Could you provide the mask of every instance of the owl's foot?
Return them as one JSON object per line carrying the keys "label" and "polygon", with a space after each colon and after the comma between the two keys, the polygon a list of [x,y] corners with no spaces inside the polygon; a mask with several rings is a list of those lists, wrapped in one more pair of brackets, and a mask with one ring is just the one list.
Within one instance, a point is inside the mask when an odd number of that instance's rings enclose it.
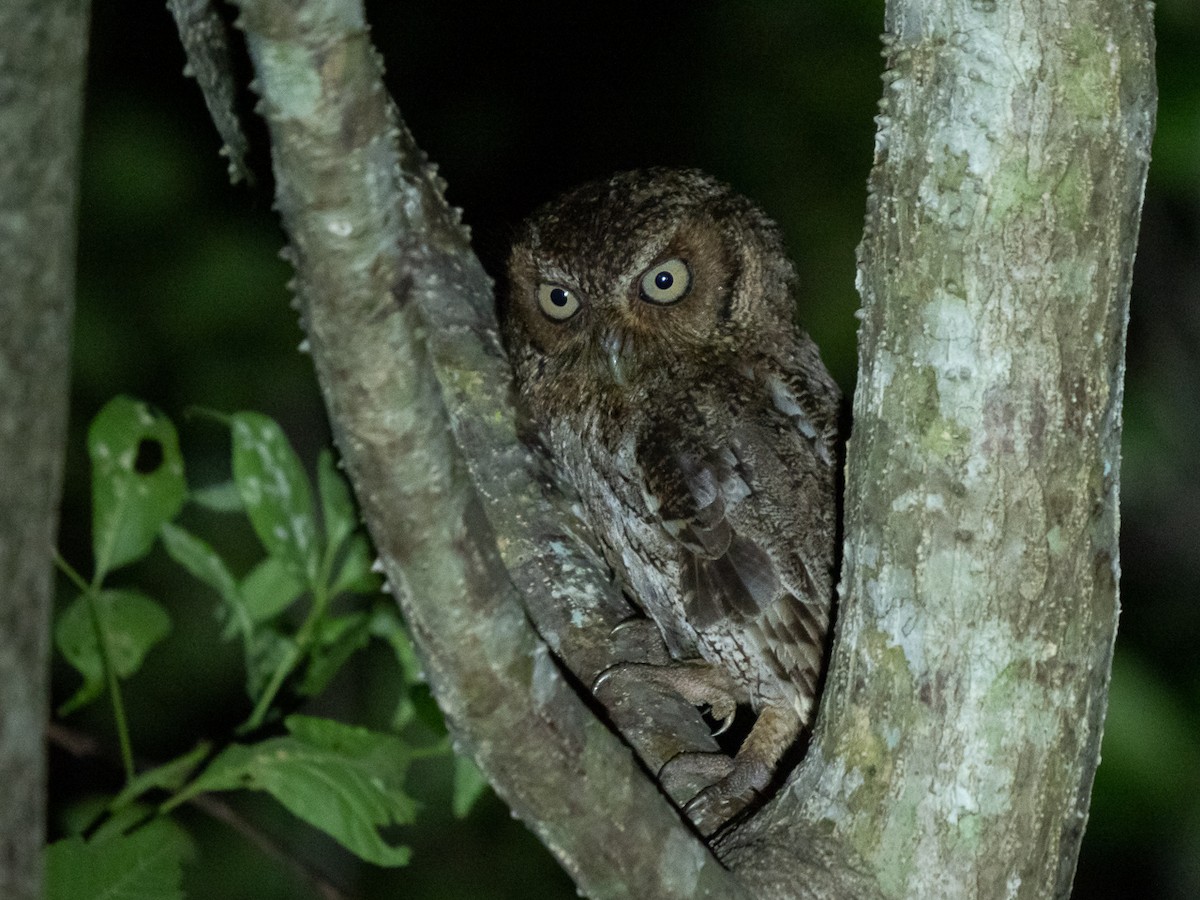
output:
{"label": "owl's foot", "polygon": [[740,813],[747,809],[759,796],[761,789],[758,784],[765,785],[770,776],[765,770],[753,771],[735,765],[729,775],[701,791],[685,804],[683,812],[701,834],[707,837],[711,837]]}
{"label": "owl's foot", "polygon": [[[663,640],[661,631],[654,621],[643,616],[633,616],[618,623],[610,632],[614,655],[619,659],[640,661],[653,665],[669,665],[671,660]],[[602,671],[597,678],[597,682],[606,675]]]}
{"label": "owl's foot", "polygon": [[667,762],[660,773],[660,781],[667,787],[667,779],[678,781],[687,776],[701,775],[709,784],[684,805],[684,813],[705,837],[712,835],[733,818],[755,803],[776,775],[780,759],[797,738],[801,729],[801,718],[790,705],[764,707],[738,753],[732,758],[717,754],[684,753]]}
{"label": "owl's foot", "polygon": [[597,694],[616,680],[633,677],[678,695],[692,705],[709,707],[712,715],[720,724],[716,734],[722,733],[732,723],[738,702],[747,702],[748,698],[725,670],[703,661],[697,660],[660,665],[627,662],[614,664],[599,674],[592,685],[592,693]]}
{"label": "owl's foot", "polygon": [[689,800],[697,797],[703,790],[728,776],[734,769],[733,757],[720,752],[682,752],[668,760],[659,770],[657,778],[664,791],[683,808]]}

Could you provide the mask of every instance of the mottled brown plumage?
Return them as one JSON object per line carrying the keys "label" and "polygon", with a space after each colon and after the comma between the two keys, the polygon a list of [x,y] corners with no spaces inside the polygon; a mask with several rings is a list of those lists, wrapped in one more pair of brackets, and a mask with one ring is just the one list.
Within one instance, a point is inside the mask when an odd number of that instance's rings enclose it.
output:
{"label": "mottled brown plumage", "polygon": [[678,759],[667,766],[704,771],[715,781],[688,804],[688,813],[706,834],[753,801],[771,780],[781,756],[813,717],[830,613],[835,541],[838,389],[822,365],[815,344],[793,324],[796,279],[776,226],[746,199],[696,170],[651,169],[624,173],[578,188],[539,210],[528,220],[511,250],[506,328],[521,395],[560,471],[580,495],[583,512],[627,592],[658,626],[676,663],[670,666],[623,665],[728,718],[737,703],[748,703],[758,716],[735,758]]}

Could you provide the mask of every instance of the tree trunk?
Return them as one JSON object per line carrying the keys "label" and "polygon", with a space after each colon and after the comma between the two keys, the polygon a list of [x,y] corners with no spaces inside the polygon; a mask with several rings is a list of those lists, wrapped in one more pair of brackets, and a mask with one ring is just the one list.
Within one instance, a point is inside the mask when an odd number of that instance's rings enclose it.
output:
{"label": "tree trunk", "polygon": [[0,5],[0,519],[0,784],[5,786],[0,811],[0,898],[35,900],[41,897],[41,854],[45,828],[45,772],[43,739],[48,709],[48,641],[52,590],[52,552],[56,532],[67,415],[70,331],[73,306],[78,166],[88,12],[87,0],[12,0]]}
{"label": "tree trunk", "polygon": [[694,714],[665,698],[629,697],[609,712],[646,767],[580,701],[581,684],[624,652],[609,632],[625,609],[587,541],[517,436],[487,282],[436,177],[386,102],[358,4],[333,0],[238,0],[272,137],[280,207],[291,238],[302,313],[340,449],[452,730],[506,799],[593,897],[1041,897],[1068,893],[1097,758],[1116,613],[1117,487],[1123,348],[1129,280],[1154,112],[1150,8],[1137,2],[888,4],[889,68],[859,274],[864,303],[859,384],[847,479],[846,565],[832,671],[811,750],[779,798],[717,845],[728,872],[681,822],[645,773],[677,748],[703,742]]}

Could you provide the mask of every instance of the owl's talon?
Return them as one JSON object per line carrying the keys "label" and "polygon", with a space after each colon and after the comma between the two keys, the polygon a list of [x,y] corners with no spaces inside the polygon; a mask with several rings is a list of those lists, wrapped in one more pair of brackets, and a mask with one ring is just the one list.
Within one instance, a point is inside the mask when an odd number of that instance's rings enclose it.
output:
{"label": "owl's talon", "polygon": [[[732,758],[716,754],[692,754],[681,754],[662,768],[668,779],[679,780],[689,768],[693,776],[703,776],[708,785],[697,792],[683,807],[684,814],[703,835],[710,836],[757,801],[770,776],[770,768],[755,757],[742,755]],[[677,759],[681,762],[670,772],[665,772]]]}
{"label": "owl's talon", "polygon": [[666,792],[677,801],[691,796],[682,806],[683,813],[704,836],[710,836],[755,801],[765,780],[766,772],[750,760],[732,758],[719,753],[699,753],[689,752],[680,754],[668,761],[659,771],[659,780]]}
{"label": "owl's talon", "polygon": [[615,673],[626,664],[620,663],[616,663],[603,670],[596,676],[591,685],[591,693],[596,696],[612,679]]}
{"label": "owl's talon", "polygon": [[[731,726],[735,718],[734,712],[724,717],[719,717],[719,725],[717,729],[712,732],[713,737],[717,737],[725,733]],[[716,717],[715,709],[714,712],[714,717]]]}
{"label": "owl's talon", "polygon": [[640,627],[648,621],[643,617],[634,615],[624,619],[617,623],[610,631],[610,636],[616,636],[622,632],[636,627]]}

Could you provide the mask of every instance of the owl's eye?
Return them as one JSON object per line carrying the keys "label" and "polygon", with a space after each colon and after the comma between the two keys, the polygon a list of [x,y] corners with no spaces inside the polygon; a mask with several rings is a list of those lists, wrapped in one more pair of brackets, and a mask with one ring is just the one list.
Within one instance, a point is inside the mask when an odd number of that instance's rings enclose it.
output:
{"label": "owl's eye", "polygon": [[554,321],[565,321],[577,313],[581,305],[575,292],[556,284],[542,283],[538,289],[538,302],[543,313]]}
{"label": "owl's eye", "polygon": [[691,284],[691,274],[686,262],[678,258],[672,258],[649,268],[642,276],[639,287],[642,299],[655,304],[668,305],[681,300],[689,291]]}

